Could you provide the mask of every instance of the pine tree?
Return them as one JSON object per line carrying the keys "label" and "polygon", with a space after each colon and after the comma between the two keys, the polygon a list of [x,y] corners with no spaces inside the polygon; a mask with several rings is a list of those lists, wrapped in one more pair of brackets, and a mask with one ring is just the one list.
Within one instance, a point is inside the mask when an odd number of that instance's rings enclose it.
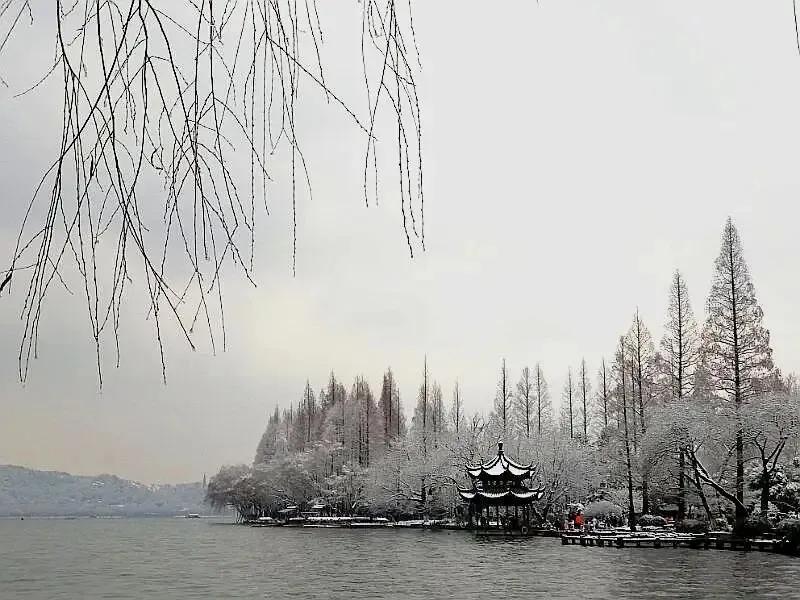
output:
{"label": "pine tree", "polygon": [[423,380],[420,386],[418,395],[417,404],[413,417],[414,435],[421,443],[422,452],[423,456],[427,456],[428,446],[428,442],[430,402],[430,397],[431,393],[429,379],[429,374],[427,366],[427,357],[425,357],[423,371]]}
{"label": "pine tree", "polygon": [[439,442],[443,434],[446,430],[446,425],[445,412],[442,389],[438,382],[434,381],[431,386],[430,403],[430,415],[431,429],[434,447],[438,447]]}
{"label": "pine tree", "polygon": [[628,397],[626,387],[626,373],[628,365],[626,363],[626,345],[624,337],[620,337],[616,358],[615,368],[618,375],[618,397],[620,401],[622,409],[621,421],[623,425],[624,443],[626,463],[626,469],[628,493],[628,523],[632,531],[635,531],[635,510],[633,494],[633,476],[630,439],[630,429],[628,423]]}
{"label": "pine tree", "polygon": [[582,406],[582,420],[583,434],[582,439],[584,443],[588,443],[588,433],[590,417],[589,414],[589,401],[591,390],[591,385],[588,379],[588,376],[585,359],[582,359],[581,363],[580,372],[579,391],[580,391]]}
{"label": "pine tree", "polygon": [[[642,439],[646,435],[647,425],[647,416],[645,408],[649,402],[652,389],[654,356],[654,348],[651,334],[643,322],[637,309],[635,316],[627,337],[631,366],[632,386],[635,385],[636,395],[631,400],[634,407],[634,418],[638,408],[638,425],[640,429],[636,431],[637,425],[634,419],[634,431],[635,435],[641,433]],[[646,469],[642,476],[643,513],[649,513],[648,478]]]}
{"label": "pine tree", "polygon": [[[712,286],[706,305],[707,317],[702,336],[703,368],[717,397],[730,403],[740,420],[742,406],[767,389],[775,376],[769,332],[763,325],[763,311],[758,303],[748,267],[745,261],[738,232],[729,217],[724,228],[719,255],[716,260]],[[741,530],[747,515],[742,509],[744,497],[744,444],[742,426],[736,431],[736,493],[737,503],[736,518],[737,530]]]}
{"label": "pine tree", "polygon": [[314,421],[316,414],[316,401],[314,393],[308,380],[307,380],[304,392],[304,404],[303,408],[306,433],[305,441],[308,445],[312,440],[312,431],[314,428]]}
{"label": "pine tree", "polygon": [[568,370],[568,376],[562,394],[562,422],[561,426],[564,431],[569,433],[570,438],[574,440],[574,387],[571,366]]}
{"label": "pine tree", "polygon": [[544,428],[548,427],[552,418],[552,409],[549,394],[549,388],[540,365],[537,361],[535,368],[535,382],[537,433],[541,435]]}
{"label": "pine tree", "polygon": [[691,396],[694,388],[694,378],[699,355],[699,340],[696,323],[690,301],[685,281],[680,271],[675,270],[670,288],[669,302],[664,336],[660,345],[670,383],[670,399],[675,400],[680,400]]}
{"label": "pine tree", "polygon": [[511,415],[511,406],[512,392],[505,361],[503,358],[497,386],[495,401],[495,413],[502,427],[502,434],[505,437],[509,431],[509,423]]}
{"label": "pine tree", "polygon": [[268,421],[266,429],[257,447],[254,464],[266,464],[276,455],[279,449],[280,427],[280,416],[279,407],[276,405],[273,413],[268,417]]}
{"label": "pine tree", "polygon": [[459,382],[457,380],[454,386],[452,403],[450,413],[450,419],[453,426],[453,430],[457,436],[459,435],[465,418],[463,404]]}
{"label": "pine tree", "polygon": [[[699,355],[699,339],[696,324],[685,281],[680,271],[676,270],[671,282],[665,332],[660,344],[662,351],[662,368],[666,370],[666,375],[669,382],[669,400],[679,402],[692,396],[695,388],[695,376]],[[686,513],[686,504],[685,453],[680,449],[678,469],[678,518],[682,520]]]}
{"label": "pine tree", "polygon": [[534,383],[531,377],[531,371],[527,366],[523,368],[517,387],[515,402],[516,421],[522,424],[521,431],[529,438],[531,434],[531,429],[532,421],[536,413],[534,403]]}
{"label": "pine tree", "polygon": [[399,390],[392,370],[389,367],[383,377],[383,383],[381,391],[381,395],[378,404],[378,409],[382,417],[384,441],[384,445],[388,446],[390,442],[400,436],[399,422],[401,418],[399,410]]}
{"label": "pine tree", "polygon": [[609,412],[610,387],[609,374],[604,357],[601,362],[601,366],[598,372],[598,403],[601,407],[603,423],[603,428],[608,428]]}

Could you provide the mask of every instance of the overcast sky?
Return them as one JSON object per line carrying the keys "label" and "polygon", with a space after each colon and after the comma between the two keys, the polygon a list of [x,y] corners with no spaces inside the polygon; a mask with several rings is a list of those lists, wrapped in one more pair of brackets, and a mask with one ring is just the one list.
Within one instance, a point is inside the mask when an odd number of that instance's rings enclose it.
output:
{"label": "overcast sky", "polygon": [[[739,230],[780,368],[800,372],[800,321],[797,317],[800,195],[800,66],[790,0],[774,2],[731,1],[644,3],[638,0],[505,2],[487,9],[487,2],[416,1],[415,24],[424,67],[419,77],[424,133],[427,253],[411,260],[405,245],[398,206],[390,200],[366,209],[360,191],[364,141],[340,113],[324,105],[305,114],[304,146],[313,171],[314,201],[300,203],[297,277],[291,275],[291,231],[287,198],[274,197],[272,215],[260,220],[256,289],[232,271],[226,282],[229,350],[214,357],[206,346],[193,353],[172,331],[167,341],[167,386],[162,383],[153,329],[143,305],[129,307],[124,325],[122,366],[115,370],[109,357],[103,391],[98,390],[86,310],[79,299],[57,290],[45,307],[39,357],[25,385],[16,376],[23,285],[0,301],[0,462],[89,474],[108,472],[148,482],[197,480],[226,463],[250,462],[269,413],[276,404],[297,403],[307,377],[318,390],[332,369],[349,385],[355,375],[365,374],[376,391],[386,366],[395,369],[407,415],[414,403],[424,354],[449,399],[454,380],[460,380],[469,410],[489,411],[502,357],[516,379],[522,367],[541,361],[554,398],[559,398],[567,369],[585,357],[593,374],[629,324],[637,305],[657,341],[661,336],[671,272],[682,269],[700,321],[725,218],[732,215]],[[21,101],[10,97],[32,81],[31,65],[44,66],[53,49],[49,42],[0,64],[8,88],[0,88],[0,264],[10,257],[23,207],[58,143],[57,85]],[[358,101],[358,6],[324,9],[329,82]]]}

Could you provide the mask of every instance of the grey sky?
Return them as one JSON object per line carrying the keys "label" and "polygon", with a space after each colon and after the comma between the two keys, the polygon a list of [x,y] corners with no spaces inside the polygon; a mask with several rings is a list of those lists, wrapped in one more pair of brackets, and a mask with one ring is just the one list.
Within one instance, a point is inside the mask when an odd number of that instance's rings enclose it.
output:
{"label": "grey sky", "polygon": [[[490,410],[500,360],[505,357],[515,379],[522,367],[541,361],[554,398],[559,398],[567,368],[585,357],[593,374],[628,325],[637,306],[657,341],[661,334],[671,273],[677,266],[684,272],[697,316],[701,319],[724,220],[730,214],[738,225],[780,369],[800,372],[800,321],[796,315],[800,176],[800,58],[795,44],[791,2],[761,3],[737,1],[645,3],[639,1],[506,3],[487,11],[486,2],[416,1],[415,24],[423,62],[419,83],[423,106],[427,253],[410,261],[400,225],[399,205],[388,194],[395,172],[384,171],[387,195],[378,207],[364,208],[360,192],[364,141],[334,108],[306,110],[305,149],[312,166],[315,200],[300,204],[298,274],[292,279],[289,211],[283,187],[272,198],[272,215],[259,221],[257,289],[231,270],[226,281],[229,351],[212,358],[207,347],[194,354],[173,334],[167,342],[168,385],[162,385],[153,331],[142,306],[129,301],[124,327],[122,367],[115,371],[108,356],[105,388],[98,392],[85,309],[79,300],[58,290],[49,298],[39,354],[27,385],[16,382],[21,285],[0,300],[0,462],[85,473],[110,472],[147,481],[195,480],[224,463],[250,461],[269,412],[277,404],[297,403],[307,376],[318,390],[332,368],[347,384],[363,373],[377,389],[383,370],[390,364],[397,374],[407,415],[414,404],[424,353],[448,400],[454,380],[460,380],[469,410]],[[23,205],[52,154],[58,137],[57,90],[50,88],[21,102],[10,98],[52,54],[49,42],[16,64],[0,64],[10,88],[0,88],[0,257],[10,256]],[[351,75],[359,69],[357,8],[338,16],[328,7],[322,17],[329,39],[353,38],[328,49],[329,81],[355,102],[364,102]]]}

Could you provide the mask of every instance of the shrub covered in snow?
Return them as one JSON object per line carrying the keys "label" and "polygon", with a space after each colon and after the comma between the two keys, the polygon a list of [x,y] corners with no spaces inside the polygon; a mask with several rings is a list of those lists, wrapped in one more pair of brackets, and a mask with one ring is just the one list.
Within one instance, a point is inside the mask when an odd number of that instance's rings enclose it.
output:
{"label": "shrub covered in snow", "polygon": [[667,524],[667,520],[663,517],[656,515],[646,514],[641,516],[638,520],[638,524],[641,526],[649,526],[662,527]]}
{"label": "shrub covered in snow", "polygon": [[686,533],[704,533],[708,531],[709,527],[707,522],[703,520],[693,519],[684,519],[684,520],[676,522],[675,529],[677,532]]}
{"label": "shrub covered in snow", "polygon": [[767,534],[773,533],[774,529],[772,524],[769,519],[762,515],[758,514],[749,516],[744,525],[742,532],[742,534],[748,537],[758,537]]}

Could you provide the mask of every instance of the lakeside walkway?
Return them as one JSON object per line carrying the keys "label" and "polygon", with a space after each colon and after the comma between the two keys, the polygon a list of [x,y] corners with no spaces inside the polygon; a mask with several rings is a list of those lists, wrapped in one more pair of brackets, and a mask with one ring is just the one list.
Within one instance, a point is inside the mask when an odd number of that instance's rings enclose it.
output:
{"label": "lakeside walkway", "polygon": [[579,545],[583,547],[650,548],[675,548],[682,547],[696,549],[710,549],[744,551],[757,551],[787,554],[795,554],[796,551],[792,544],[782,539],[772,538],[768,539],[756,538],[737,538],[726,532],[712,532],[701,534],[651,533],[653,534],[611,532],[602,534],[592,533],[561,533],[560,537],[562,545]]}

